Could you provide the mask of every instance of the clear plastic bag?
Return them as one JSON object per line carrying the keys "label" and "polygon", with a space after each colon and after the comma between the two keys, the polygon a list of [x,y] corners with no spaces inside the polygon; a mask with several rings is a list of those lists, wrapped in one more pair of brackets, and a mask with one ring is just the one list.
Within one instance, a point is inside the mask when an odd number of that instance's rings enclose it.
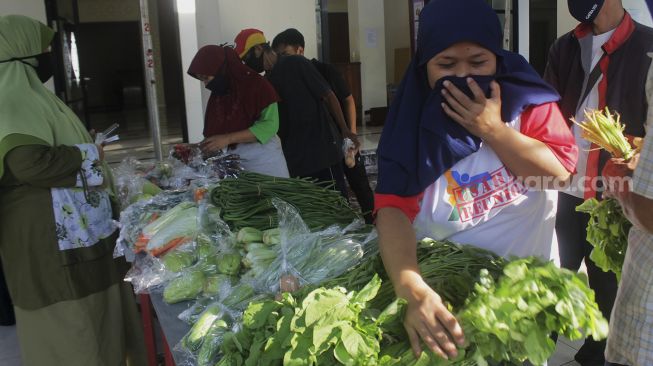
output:
{"label": "clear plastic bag", "polygon": [[345,228],[335,225],[318,232],[310,232],[297,211],[294,207],[278,199],[272,200],[279,213],[280,244],[278,248],[279,256],[269,265],[267,269],[251,279],[258,290],[264,293],[292,292],[307,284],[316,284],[339,275],[356,265],[362,260],[367,252],[376,250],[376,232],[372,230],[365,231],[363,221],[357,220]]}
{"label": "clear plastic bag", "polygon": [[120,231],[116,246],[114,252],[114,257],[125,256],[128,261],[132,261],[134,257],[135,248],[144,228],[172,208],[183,202],[192,202],[194,194],[190,191],[165,191],[150,199],[136,202],[123,210],[120,215],[119,225]]}
{"label": "clear plastic bag", "polygon": [[345,163],[348,168],[353,168],[356,164],[356,158],[357,150],[353,141],[346,137],[343,141],[342,149]]}

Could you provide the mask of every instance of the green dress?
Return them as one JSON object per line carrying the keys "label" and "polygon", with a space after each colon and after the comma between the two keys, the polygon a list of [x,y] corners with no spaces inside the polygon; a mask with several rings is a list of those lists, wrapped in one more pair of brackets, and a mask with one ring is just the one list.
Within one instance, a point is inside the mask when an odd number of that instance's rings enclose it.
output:
{"label": "green dress", "polygon": [[43,53],[52,40],[54,32],[38,21],[22,16],[0,16],[0,255],[8,287],[15,306],[22,361],[23,365],[145,365],[143,334],[139,324],[132,289],[122,281],[126,268],[125,260],[112,258],[117,232],[112,217],[110,194],[111,178],[103,163],[98,163],[99,153],[90,136],[74,113],[43,85],[36,70],[43,60],[34,56]]}

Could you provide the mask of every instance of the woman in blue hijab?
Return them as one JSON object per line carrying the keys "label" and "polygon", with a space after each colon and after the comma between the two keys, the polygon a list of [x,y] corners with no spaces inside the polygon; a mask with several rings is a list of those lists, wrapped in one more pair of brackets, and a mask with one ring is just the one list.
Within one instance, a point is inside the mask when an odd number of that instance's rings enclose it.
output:
{"label": "woman in blue hijab", "polygon": [[502,49],[503,38],[500,23],[493,9],[483,0],[432,0],[421,12],[416,54],[407,71],[389,113],[378,149],[379,177],[376,195],[377,226],[380,237],[380,250],[397,295],[409,301],[404,324],[416,356],[421,352],[420,341],[441,357],[456,357],[456,345],[464,344],[464,335],[454,316],[450,314],[437,293],[426,284],[420,275],[416,257],[416,241],[425,237],[479,246],[505,256],[523,256],[535,255],[548,259],[555,242],[554,224],[557,192],[538,190],[533,186],[547,187],[556,182],[565,182],[575,170],[577,151],[572,134],[556,103],[559,97],[555,91],[542,80],[522,56]]}

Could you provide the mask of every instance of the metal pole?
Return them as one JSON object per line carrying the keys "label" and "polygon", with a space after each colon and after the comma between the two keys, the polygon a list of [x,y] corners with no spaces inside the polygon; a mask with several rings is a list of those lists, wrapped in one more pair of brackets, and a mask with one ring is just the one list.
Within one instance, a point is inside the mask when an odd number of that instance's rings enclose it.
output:
{"label": "metal pole", "polygon": [[507,50],[511,50],[512,26],[512,0],[505,0],[504,13],[504,42],[503,47]]}
{"label": "metal pole", "polygon": [[162,152],[160,128],[159,119],[158,104],[156,92],[156,81],[154,65],[154,55],[151,34],[151,27],[149,19],[148,0],[140,0],[141,26],[143,48],[145,77],[145,85],[149,119],[149,126],[151,131],[153,144],[154,153],[157,160],[162,160]]}

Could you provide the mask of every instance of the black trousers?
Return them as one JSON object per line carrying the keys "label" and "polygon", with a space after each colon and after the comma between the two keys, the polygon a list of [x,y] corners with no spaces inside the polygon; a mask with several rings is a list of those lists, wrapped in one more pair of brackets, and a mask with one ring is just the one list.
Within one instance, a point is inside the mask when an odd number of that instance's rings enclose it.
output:
{"label": "black trousers", "polygon": [[344,173],[351,189],[354,193],[363,213],[366,223],[371,224],[373,221],[372,212],[374,208],[374,195],[369,183],[363,160],[359,152],[355,157],[356,165],[352,168],[347,167],[343,162]]}
{"label": "black trousers", "polygon": [[320,170],[300,177],[303,178],[309,178],[316,179],[320,183],[335,183],[334,189],[339,192],[340,192],[342,196],[348,199],[348,193],[343,170],[342,163],[339,162],[325,169]]}
{"label": "black trousers", "polygon": [[0,261],[0,325],[11,325],[15,324],[15,319],[13,306],[8,290],[2,268],[2,265]]}
{"label": "black trousers", "polygon": [[[582,199],[563,193],[559,193],[558,209],[556,220],[556,229],[559,248],[559,253],[562,267],[575,271],[579,269],[584,260],[586,266],[590,287],[595,291],[596,301],[604,317],[609,320],[615,299],[618,285],[615,274],[611,272],[604,272],[596,266],[589,256],[593,247],[586,240],[586,230],[589,219],[589,214],[576,212],[575,208],[582,203]],[[606,341],[594,341],[590,336],[585,342],[576,355],[576,360],[583,365],[598,365],[605,363],[604,354]]]}

